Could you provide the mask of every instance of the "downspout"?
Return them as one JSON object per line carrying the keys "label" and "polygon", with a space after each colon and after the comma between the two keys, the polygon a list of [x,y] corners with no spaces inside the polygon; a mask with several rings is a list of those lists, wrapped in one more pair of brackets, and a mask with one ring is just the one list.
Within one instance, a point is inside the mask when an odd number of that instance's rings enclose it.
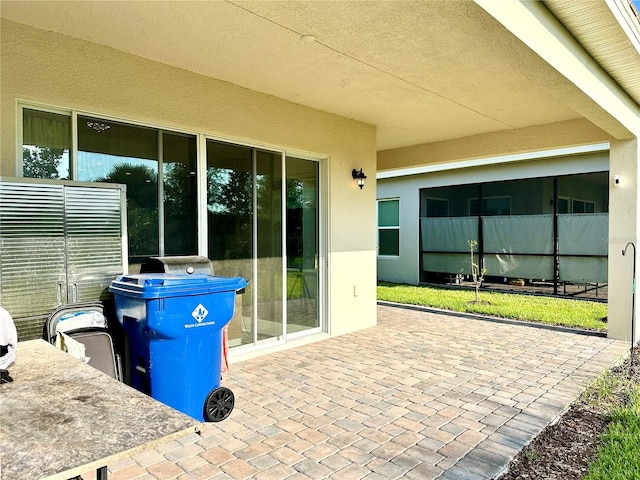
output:
{"label": "downspout", "polygon": [[553,198],[552,202],[553,208],[553,242],[554,256],[553,260],[554,268],[554,295],[557,296],[558,294],[559,279],[560,275],[559,270],[559,247],[558,224],[558,178],[553,176]]}
{"label": "downspout", "polygon": [[482,184],[479,184],[478,187],[478,265],[480,272],[484,267],[484,245],[483,238],[482,217],[484,208],[483,207],[483,194]]}
{"label": "downspout", "polygon": [[625,247],[622,251],[622,254],[624,257],[629,246],[633,247],[633,257],[632,280],[632,296],[631,319],[631,334],[630,357],[631,364],[633,367],[633,352],[635,336],[635,302],[636,280],[636,248],[634,242],[628,242]]}

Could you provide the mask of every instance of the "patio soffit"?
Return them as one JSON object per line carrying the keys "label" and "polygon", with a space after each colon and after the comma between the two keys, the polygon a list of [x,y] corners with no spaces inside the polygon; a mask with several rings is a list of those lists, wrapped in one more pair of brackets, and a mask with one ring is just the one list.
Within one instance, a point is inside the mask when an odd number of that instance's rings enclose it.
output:
{"label": "patio soffit", "polygon": [[625,0],[584,1],[566,0],[544,0],[545,5],[550,11],[571,33],[582,46],[625,91],[640,106],[640,17],[631,3]]}
{"label": "patio soffit", "polygon": [[[3,0],[0,4],[0,15],[9,20],[65,34],[298,103],[377,126],[378,150],[382,150],[575,119],[582,116],[549,87],[538,82],[530,72],[539,70],[543,61],[475,2],[426,1],[213,1],[201,2],[17,1]],[[626,87],[632,96],[638,80],[631,80]],[[556,2],[568,9],[583,2]],[[624,74],[617,79],[621,85],[631,74]],[[612,75],[623,67],[612,64]]]}

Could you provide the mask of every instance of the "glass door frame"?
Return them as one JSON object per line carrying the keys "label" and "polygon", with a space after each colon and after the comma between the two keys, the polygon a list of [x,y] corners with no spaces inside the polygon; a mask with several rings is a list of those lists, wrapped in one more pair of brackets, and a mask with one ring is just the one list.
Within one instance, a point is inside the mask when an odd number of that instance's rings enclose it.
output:
{"label": "glass door frame", "polygon": [[[281,159],[281,180],[282,197],[281,201],[282,223],[281,227],[282,243],[282,331],[280,336],[258,341],[257,314],[258,297],[255,288],[252,300],[252,343],[235,347],[230,351],[240,353],[262,349],[284,344],[289,340],[321,333],[328,333],[329,320],[328,315],[328,224],[328,168],[329,160],[327,156],[318,155],[292,150],[287,150],[248,143],[198,133],[197,143],[198,149],[198,249],[199,255],[208,257],[207,196],[207,140],[229,143],[255,149],[253,153],[252,166],[254,173],[256,169],[256,150],[278,153]],[[294,333],[287,333],[287,261],[286,242],[287,238],[286,217],[286,156],[318,163],[318,308],[319,326]],[[257,285],[258,268],[257,243],[255,240],[257,235],[256,225],[258,216],[254,215],[254,239],[252,265],[253,263],[253,279],[248,279]],[[256,182],[252,185],[254,210],[256,206]]]}
{"label": "glass door frame", "polygon": [[[284,259],[283,292],[284,341],[321,333],[328,333],[328,287],[327,283],[328,253],[328,206],[328,158],[290,150],[283,152],[283,177],[283,212],[286,212],[286,184],[287,180],[286,173],[286,157],[293,157],[297,159],[318,163],[318,178],[317,207],[318,211],[317,230],[317,239],[318,297],[318,326],[293,333],[287,333],[287,279],[286,275],[287,265],[286,247]],[[286,245],[286,213],[283,217],[283,245]]]}
{"label": "glass door frame", "polygon": [[286,281],[286,244],[282,243],[285,238],[281,231],[286,229],[286,216],[282,209],[283,199],[287,196],[283,188],[285,179],[281,178],[280,187],[281,200],[280,205],[281,223],[280,254],[281,270],[280,274],[282,279],[280,287],[282,291],[281,301],[283,302],[280,322],[281,330],[279,334],[265,338],[261,340],[257,337],[261,334],[259,324],[259,304],[261,285],[259,279],[259,267],[260,263],[259,248],[260,231],[258,209],[259,211],[258,184],[257,179],[259,175],[258,160],[258,153],[261,152],[277,154],[280,159],[280,176],[284,175],[284,167],[283,163],[284,153],[280,150],[261,147],[252,147],[252,208],[253,212],[252,227],[253,234],[252,249],[252,270],[254,287],[252,302],[252,343],[247,345],[239,346],[235,349],[262,347],[267,347],[286,342],[286,332],[287,328],[285,310],[286,312],[286,302],[284,298]]}

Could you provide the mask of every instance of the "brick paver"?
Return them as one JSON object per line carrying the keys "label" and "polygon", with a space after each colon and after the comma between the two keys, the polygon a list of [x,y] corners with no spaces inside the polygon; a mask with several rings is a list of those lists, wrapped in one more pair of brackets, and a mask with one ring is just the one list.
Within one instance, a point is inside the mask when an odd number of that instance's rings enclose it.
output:
{"label": "brick paver", "polygon": [[515,454],[574,401],[588,383],[628,352],[626,343],[596,336],[431,313],[426,311],[378,305],[378,327],[233,364],[225,385],[234,391],[237,405],[229,418],[218,424],[205,424],[201,435],[193,435],[108,467],[114,478],[168,478],[253,479],[421,479],[488,479],[501,472]]}

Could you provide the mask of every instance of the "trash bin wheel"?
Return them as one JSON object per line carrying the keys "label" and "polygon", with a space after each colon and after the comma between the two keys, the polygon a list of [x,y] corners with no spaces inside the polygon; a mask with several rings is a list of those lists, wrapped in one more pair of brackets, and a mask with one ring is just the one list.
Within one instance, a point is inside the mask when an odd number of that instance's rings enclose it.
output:
{"label": "trash bin wheel", "polygon": [[210,392],[207,396],[204,405],[204,417],[205,421],[215,422],[219,422],[227,418],[230,414],[234,407],[235,399],[233,392],[229,389],[225,387],[218,387]]}

